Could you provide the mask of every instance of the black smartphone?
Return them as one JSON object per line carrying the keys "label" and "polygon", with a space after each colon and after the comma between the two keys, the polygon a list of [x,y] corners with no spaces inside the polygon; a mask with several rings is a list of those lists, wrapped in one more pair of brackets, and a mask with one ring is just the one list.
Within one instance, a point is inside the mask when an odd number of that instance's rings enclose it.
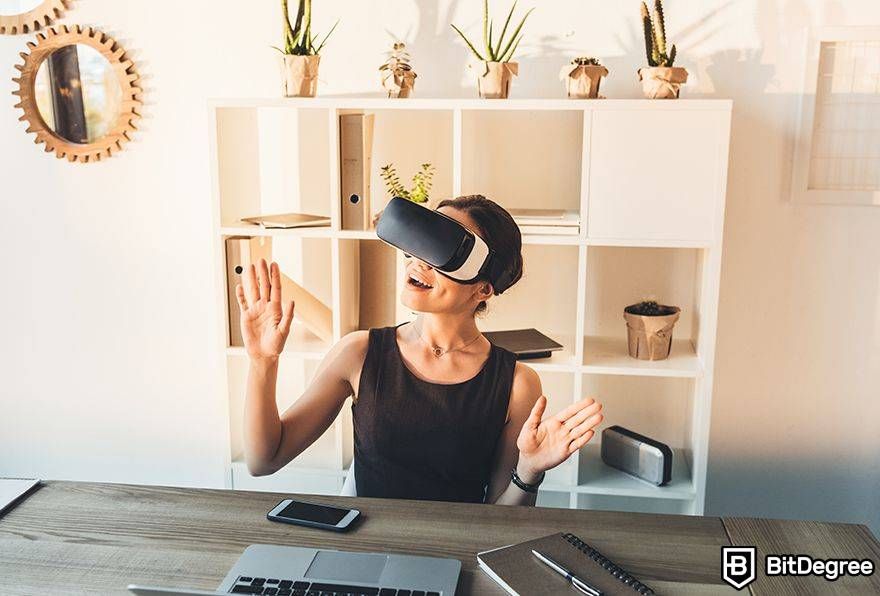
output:
{"label": "black smartphone", "polygon": [[340,508],[332,506],[293,500],[294,499],[284,499],[267,514],[267,520],[335,531],[346,531],[360,514],[360,510]]}

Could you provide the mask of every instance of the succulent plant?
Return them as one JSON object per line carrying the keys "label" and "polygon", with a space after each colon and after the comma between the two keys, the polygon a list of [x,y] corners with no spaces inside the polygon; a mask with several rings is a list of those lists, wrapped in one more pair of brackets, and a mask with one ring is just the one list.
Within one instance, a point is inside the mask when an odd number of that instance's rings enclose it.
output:
{"label": "succulent plant", "polygon": [[661,0],[655,0],[655,11],[653,21],[646,4],[642,1],[641,8],[641,16],[643,23],[647,60],[650,67],[673,67],[676,55],[676,46],[672,44],[667,54],[667,48],[665,26],[665,19]]}
{"label": "succulent plant", "polygon": [[631,314],[646,316],[664,316],[676,313],[675,307],[660,304],[654,300],[645,300],[636,304],[626,307],[625,311]]}
{"label": "succulent plant", "polygon": [[410,62],[411,57],[406,50],[406,45],[402,42],[394,42],[391,52],[388,52],[389,58],[379,68],[380,71],[402,72],[409,71],[413,71]]}
{"label": "succulent plant", "polygon": [[284,28],[284,45],[283,49],[275,47],[283,54],[303,56],[318,55],[326,42],[338,24],[338,20],[320,42],[316,46],[315,39],[311,32],[312,0],[297,0],[298,5],[295,23],[291,23],[288,7],[288,0],[281,0]]}
{"label": "succulent plant", "polygon": [[390,163],[380,168],[382,169],[380,174],[386,185],[387,190],[392,196],[404,198],[417,203],[426,203],[429,198],[430,191],[432,187],[432,179],[435,172],[435,167],[429,163],[425,163],[421,164],[420,169],[412,178],[412,189],[405,189],[397,174],[396,167]]}
{"label": "succulent plant", "polygon": [[586,66],[590,65],[594,66],[598,66],[601,64],[597,58],[583,56],[581,57],[577,57],[572,60],[571,64],[582,66]]}
{"label": "succulent plant", "polygon": [[520,32],[526,20],[534,8],[528,10],[513,32],[509,39],[505,38],[517,3],[515,0],[505,21],[497,41],[493,40],[494,23],[489,16],[489,7],[488,0],[484,0],[483,23],[483,44],[485,55],[481,54],[459,28],[452,24],[452,28],[458,33],[472,52],[480,61],[489,62],[507,62],[511,60],[522,38]]}

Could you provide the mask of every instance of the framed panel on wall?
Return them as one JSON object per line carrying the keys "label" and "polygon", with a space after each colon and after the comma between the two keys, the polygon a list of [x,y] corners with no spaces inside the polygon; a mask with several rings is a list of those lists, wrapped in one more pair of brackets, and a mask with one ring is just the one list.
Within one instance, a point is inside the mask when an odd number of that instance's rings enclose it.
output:
{"label": "framed panel on wall", "polygon": [[818,29],[807,35],[806,62],[795,147],[792,183],[792,202],[799,203],[856,205],[880,205],[880,27],[837,27]]}

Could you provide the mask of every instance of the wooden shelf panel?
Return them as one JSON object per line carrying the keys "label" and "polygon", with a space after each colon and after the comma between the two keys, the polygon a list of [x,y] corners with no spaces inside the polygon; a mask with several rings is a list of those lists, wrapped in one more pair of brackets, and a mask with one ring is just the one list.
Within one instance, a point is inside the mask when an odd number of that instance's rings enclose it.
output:
{"label": "wooden shelf panel", "polygon": [[670,102],[642,99],[591,99],[583,100],[563,99],[527,99],[511,98],[501,101],[485,100],[477,98],[426,98],[390,99],[379,94],[354,97],[329,95],[311,98],[218,98],[209,100],[209,106],[215,109],[230,108],[253,108],[270,107],[348,109],[431,110],[583,110],[622,110],[672,111],[711,110],[730,111],[733,101],[724,99],[680,99]]}
{"label": "wooden shelf panel", "polygon": [[571,488],[575,492],[581,493],[667,499],[689,500],[694,498],[695,492],[689,467],[682,451],[674,448],[672,479],[668,484],[660,487],[631,476],[607,465],[601,459],[599,445],[588,445],[581,450],[579,457],[579,484]]}
{"label": "wooden shelf panel", "polygon": [[[523,244],[537,244],[567,246],[577,246],[582,245],[604,247],[637,248],[710,248],[705,241],[693,240],[621,239],[617,240],[584,238],[578,235],[550,235],[522,234]],[[364,231],[342,230],[335,230],[327,226],[290,229],[266,229],[256,225],[249,225],[239,222],[228,222],[220,228],[220,235],[224,237],[233,236],[292,236],[297,237],[378,240],[375,230]]]}
{"label": "wooden shelf panel", "polygon": [[[298,321],[294,318],[289,335],[282,353],[282,357],[294,357],[310,359],[321,359],[329,350],[331,346],[306,329],[303,324]],[[247,356],[244,346],[228,346],[226,350],[228,355],[233,356]]]}
{"label": "wooden shelf panel", "polygon": [[640,360],[629,356],[626,338],[618,338],[589,336],[584,339],[584,360],[582,373],[598,374],[677,377],[697,377],[701,375],[703,368],[690,340],[684,339],[674,339],[669,357],[665,360],[653,361]]}

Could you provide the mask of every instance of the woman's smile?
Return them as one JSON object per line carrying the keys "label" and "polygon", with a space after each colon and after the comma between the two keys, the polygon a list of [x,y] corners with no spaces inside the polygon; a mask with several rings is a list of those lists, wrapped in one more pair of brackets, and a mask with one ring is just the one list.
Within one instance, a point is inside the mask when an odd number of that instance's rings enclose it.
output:
{"label": "woman's smile", "polygon": [[410,268],[407,277],[407,285],[409,289],[420,291],[428,291],[434,288],[432,281],[425,275],[415,268]]}

